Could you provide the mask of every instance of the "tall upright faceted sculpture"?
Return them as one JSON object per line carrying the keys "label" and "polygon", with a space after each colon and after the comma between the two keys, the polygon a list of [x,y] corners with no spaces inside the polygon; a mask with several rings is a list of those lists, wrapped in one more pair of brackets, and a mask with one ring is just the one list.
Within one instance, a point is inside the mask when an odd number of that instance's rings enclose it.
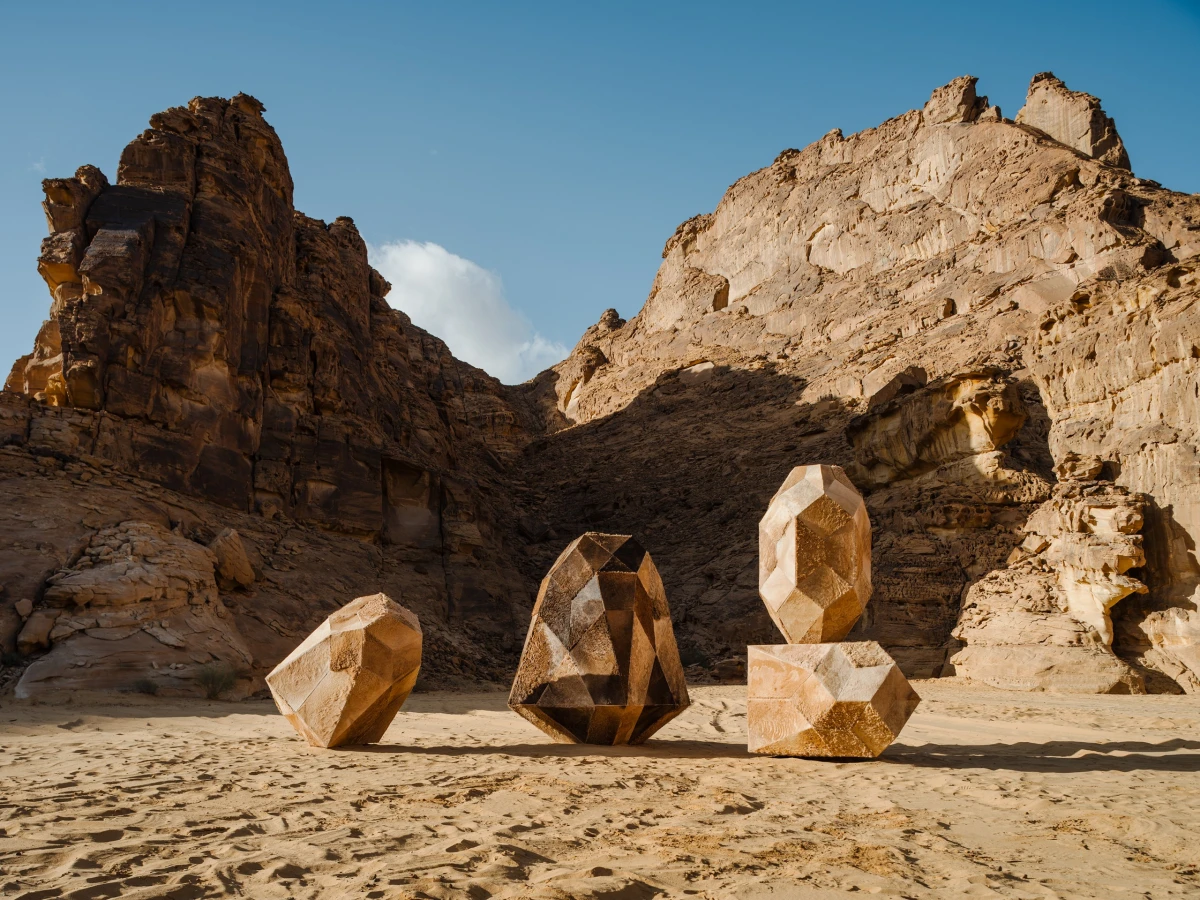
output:
{"label": "tall upright faceted sculpture", "polygon": [[266,680],[279,710],[311,745],[323,747],[372,743],[381,738],[414,686],[421,663],[422,633],[417,616],[382,593],[360,597],[333,613],[268,675]]}
{"label": "tall upright faceted sculpture", "polygon": [[825,757],[876,757],[896,738],[920,700],[892,658],[875,642],[837,643],[853,628],[870,598],[871,531],[865,503],[841,468],[825,465],[794,467],[772,500],[760,524],[760,593],[772,618],[789,644],[748,646],[748,749],[761,754]]}
{"label": "tall upright faceted sculpture", "polygon": [[607,744],[639,744],[690,705],[665,591],[650,555],[630,536],[588,532],[570,544],[555,562],[541,584],[516,677],[510,693],[509,707],[559,742]]}
{"label": "tall upright faceted sculpture", "polygon": [[777,491],[759,525],[760,554],[759,565],[760,593],[775,624],[789,642],[800,643],[842,640],[861,615],[870,596],[871,531],[865,503],[840,466],[813,465],[794,468]]}

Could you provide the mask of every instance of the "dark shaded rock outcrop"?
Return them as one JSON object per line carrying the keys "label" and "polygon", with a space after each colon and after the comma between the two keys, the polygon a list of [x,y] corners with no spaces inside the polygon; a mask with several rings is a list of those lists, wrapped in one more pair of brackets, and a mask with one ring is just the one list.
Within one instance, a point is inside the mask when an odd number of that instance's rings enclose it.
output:
{"label": "dark shaded rock outcrop", "polygon": [[[607,310],[566,360],[522,386],[504,387],[393,310],[351,219],[322,223],[295,212],[284,151],[253,98],[201,99],[158,115],[124,153],[114,184],[93,167],[46,183],[49,234],[38,263],[54,299],[32,354],[16,362],[0,401],[0,488],[13,500],[1,513],[0,640],[40,654],[36,681],[46,689],[129,681],[129,648],[158,640],[176,683],[214,652],[163,643],[137,603],[95,613],[47,585],[83,583],[116,530],[232,555],[204,583],[204,647],[242,647],[247,675],[261,674],[329,612],[354,597],[382,590],[422,616],[428,684],[511,675],[535,587],[564,546],[583,531],[633,533],[654,556],[668,592],[688,677],[738,677],[746,645],[778,639],[757,595],[756,525],[779,483],[796,464],[840,464],[864,494],[873,526],[875,596],[852,637],[881,643],[910,676],[968,673],[998,683],[1009,669],[1027,688],[1200,690],[1200,348],[1200,200],[1134,177],[1115,126],[1096,99],[1038,75],[1017,122],[1005,119],[966,75],[935,91],[926,105],[850,137],[836,130],[736,182],[713,212],[688,219],[670,238],[645,306],[628,321]],[[1111,530],[1062,517],[1083,509],[1137,509]]]}
{"label": "dark shaded rock outcrop", "polygon": [[[30,356],[17,361],[5,387],[3,442],[31,453],[131,474],[164,489],[207,502],[195,537],[234,523],[217,508],[363,541],[408,577],[387,590],[448,623],[489,635],[499,655],[523,630],[524,585],[508,542],[503,469],[518,447],[519,416],[496,379],[453,358],[444,344],[385,303],[389,284],[368,264],[366,246],[349,217],[326,224],[295,211],[286,156],[258,101],[242,94],[230,100],[202,98],[152,117],[150,128],[124,149],[114,184],[93,166],[82,167],[73,178],[45,181],[49,231],[38,264],[53,296],[51,314]],[[23,598],[42,603],[42,586],[2,575],[8,605]],[[297,635],[320,619],[316,609],[272,618]],[[352,597],[383,588],[367,570],[348,573]],[[21,571],[27,562],[19,550],[0,561],[0,570]],[[278,648],[254,654],[259,667],[272,665]],[[72,543],[60,552],[63,562],[80,552]],[[316,571],[325,561],[315,557],[305,563]],[[12,616],[3,639],[12,647]]]}

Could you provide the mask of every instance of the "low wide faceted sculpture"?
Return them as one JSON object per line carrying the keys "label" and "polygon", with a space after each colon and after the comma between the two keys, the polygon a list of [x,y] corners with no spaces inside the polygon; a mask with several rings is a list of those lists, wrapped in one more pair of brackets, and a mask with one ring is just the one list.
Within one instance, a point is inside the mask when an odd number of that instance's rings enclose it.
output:
{"label": "low wide faceted sculpture", "polygon": [[920,700],[891,657],[875,642],[804,644],[750,646],[748,664],[748,750],[758,754],[819,757],[877,757],[898,735]]}
{"label": "low wide faceted sculpture", "polygon": [[759,591],[775,624],[791,644],[843,639],[861,615],[870,596],[871,529],[864,501],[840,467],[825,465],[796,466],[777,491],[759,525],[760,550]]}
{"label": "low wide faceted sculpture", "polygon": [[311,745],[323,747],[372,743],[380,739],[413,688],[421,663],[422,633],[417,616],[381,593],[357,598],[331,615],[270,673],[266,680],[279,710]]}
{"label": "low wide faceted sculpture", "polygon": [[581,742],[612,745],[640,743],[689,706],[689,697],[675,639],[665,591],[651,557],[632,537],[588,532],[568,546],[542,581],[508,706],[559,742]]}

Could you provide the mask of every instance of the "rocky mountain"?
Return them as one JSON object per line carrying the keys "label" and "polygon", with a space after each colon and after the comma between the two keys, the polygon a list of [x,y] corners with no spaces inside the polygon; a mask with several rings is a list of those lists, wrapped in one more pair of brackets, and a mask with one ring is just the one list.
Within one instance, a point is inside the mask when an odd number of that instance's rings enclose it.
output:
{"label": "rocky mountain", "polygon": [[[242,94],[230,100],[200,99],[157,115],[121,156],[115,185],[93,166],[45,183],[48,236],[37,263],[54,299],[32,354],[15,362],[0,403],[1,480],[7,501],[0,512],[4,644],[26,655],[46,649],[23,674],[21,692],[129,684],[135,672],[160,671],[166,688],[185,687],[198,669],[218,658],[260,676],[326,614],[356,596],[383,590],[428,620],[426,676],[504,677],[525,619],[527,584],[512,561],[521,547],[508,539],[505,460],[519,451],[520,417],[495,379],[455,359],[443,344],[386,304],[387,283],[368,265],[365,245],[350,218],[325,224],[295,211],[285,153],[259,102]],[[250,562],[252,578],[217,584],[205,552],[231,528]],[[131,567],[140,581],[186,582],[165,593],[129,584]],[[17,606],[32,602],[36,610],[22,622]]]}
{"label": "rocky mountain", "polygon": [[587,529],[636,534],[653,555],[667,588],[689,677],[737,677],[746,643],[779,640],[757,596],[756,522],[784,475],[798,463],[839,463],[866,496],[874,528],[875,596],[855,634],[882,642],[911,676],[957,674],[1020,689],[1200,690],[1200,302],[1200,200],[1135,177],[1115,125],[1096,100],[1042,73],[1014,121],[1004,118],[965,76],[934,92],[926,106],[848,138],[836,130],[733,184],[715,211],[686,221],[667,242],[650,297],[629,321],[608,310],[562,364],[512,388],[461,362],[384,301],[387,291],[350,219],[326,225],[294,211],[284,151],[253,98],[201,99],[159,115],[124,152],[114,185],[92,166],[46,184],[49,235],[38,263],[54,299],[33,353],[16,362],[0,400],[0,532],[0,641],[23,656],[19,692],[35,695],[155,678],[183,692],[214,659],[236,664],[243,692],[331,609],[357,595],[386,591],[420,613],[426,636],[425,684],[510,677],[537,582],[566,543]]}
{"label": "rocky mountain", "polygon": [[524,459],[527,481],[541,472],[545,521],[635,530],[652,550],[672,594],[685,649],[715,657],[740,655],[743,642],[777,640],[754,590],[755,525],[772,492],[795,463],[842,464],[867,497],[875,532],[875,594],[858,634],[882,642],[911,675],[959,674],[1020,688],[1077,685],[1099,690],[1200,688],[1197,541],[1200,530],[1200,200],[1134,177],[1116,128],[1094,97],[1071,91],[1049,73],[1036,76],[1015,122],[1004,118],[965,76],[935,91],[925,106],[848,138],[836,130],[803,150],[786,150],[769,166],[736,182],[714,212],[689,219],[670,238],[645,307],[626,323],[610,311],[585,334],[569,358],[526,389],[549,431],[568,427],[532,444]]}

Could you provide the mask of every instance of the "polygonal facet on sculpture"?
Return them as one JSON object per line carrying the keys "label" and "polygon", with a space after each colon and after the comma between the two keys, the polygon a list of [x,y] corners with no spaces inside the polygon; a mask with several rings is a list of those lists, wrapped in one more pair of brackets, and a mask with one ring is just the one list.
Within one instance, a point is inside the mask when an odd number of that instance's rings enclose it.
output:
{"label": "polygonal facet on sculpture", "polygon": [[897,736],[921,700],[890,656],[875,642],[749,646],[748,651],[748,747],[751,752],[770,755],[877,758]]}
{"label": "polygonal facet on sculpture", "polygon": [[557,741],[608,744],[639,744],[690,705],[665,591],[651,557],[632,537],[588,532],[569,545],[543,579],[509,702],[511,708]]}
{"label": "polygonal facet on sculpture", "polygon": [[774,496],[760,524],[759,592],[772,618],[789,643],[829,642],[843,639],[861,615],[871,593],[871,529],[864,501],[840,467],[825,465],[796,466]]}
{"label": "polygonal facet on sculpture", "polygon": [[360,597],[333,613],[266,677],[267,683],[281,712],[310,744],[323,747],[373,743],[381,738],[411,691],[421,664],[422,634],[417,616],[381,593]]}

